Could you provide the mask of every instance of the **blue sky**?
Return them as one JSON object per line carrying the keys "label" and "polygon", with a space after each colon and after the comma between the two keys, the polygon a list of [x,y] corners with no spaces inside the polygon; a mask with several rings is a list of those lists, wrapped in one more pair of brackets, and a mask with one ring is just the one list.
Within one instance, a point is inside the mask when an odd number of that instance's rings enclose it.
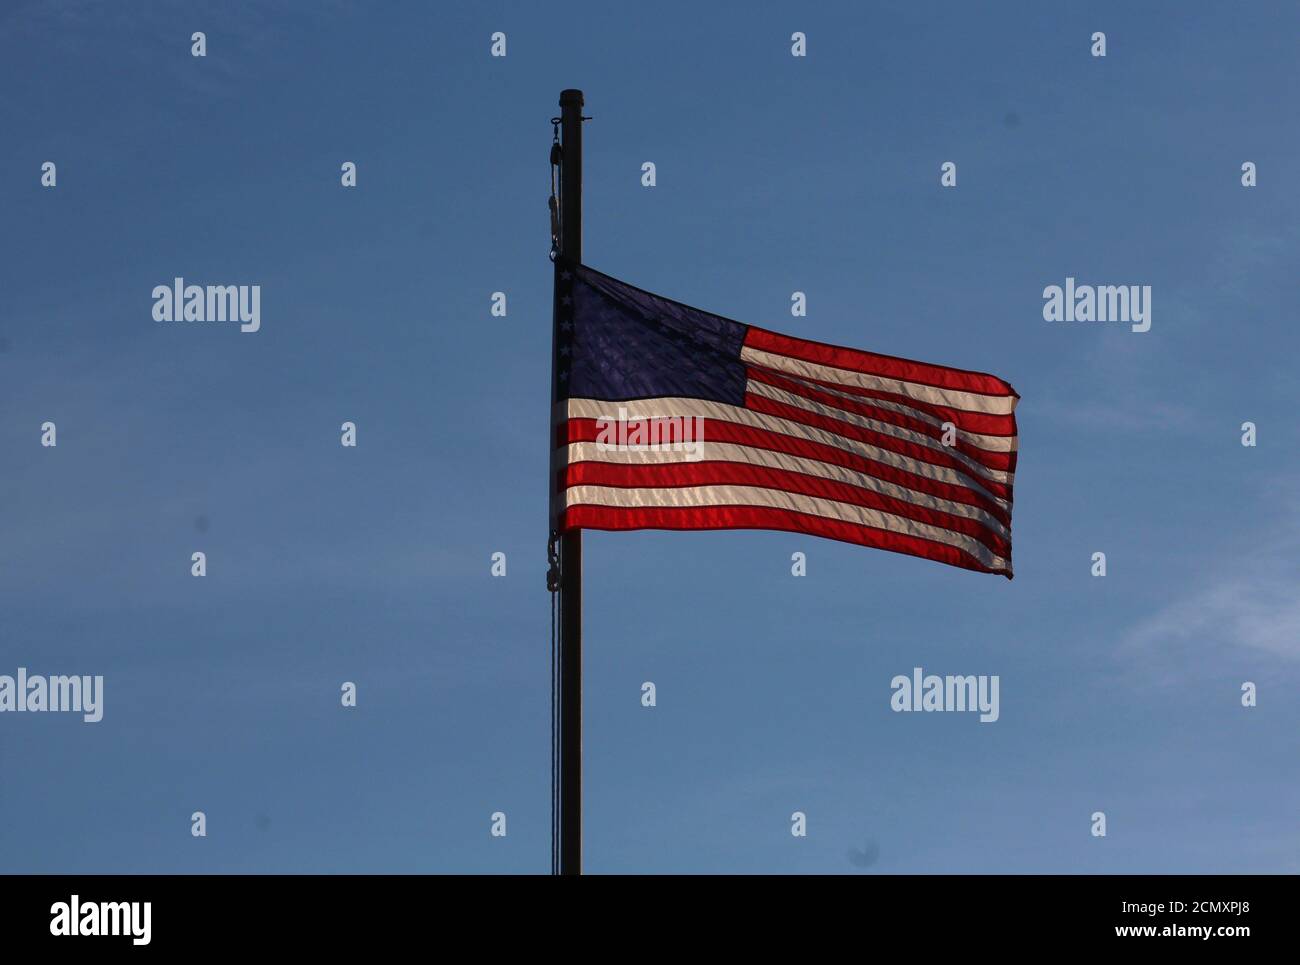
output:
{"label": "blue sky", "polygon": [[[806,338],[999,374],[1021,393],[1014,581],[783,532],[589,534],[586,538],[586,869],[595,872],[1293,872],[1300,869],[1297,768],[1300,522],[1295,319],[1299,157],[1295,5],[1121,4],[469,4],[17,4],[0,13],[0,144],[0,535],[0,672],[104,674],[104,721],[67,714],[0,714],[0,870],[33,872],[545,872],[549,864],[548,595],[544,593],[550,292],[545,201],[550,125],[562,87],[587,91],[585,256],[594,267],[685,303]],[[262,330],[153,322],[151,290],[179,275],[199,284],[261,284]],[[1153,328],[1044,322],[1041,290],[1070,276],[1083,283],[1152,285]],[[912,670],[1001,676],[1001,716],[891,713],[889,680]],[[341,682],[358,683],[358,708],[339,707]],[[939,187],[940,163],[957,162],[958,187]],[[343,420],[357,423],[358,448],[338,445]],[[209,576],[188,575],[193,551],[208,553]],[[808,293],[808,317],[790,317],[793,290]],[[358,163],[358,187],[339,186],[344,160]],[[808,57],[790,57],[791,32],[807,33]],[[1240,706],[1242,681],[1259,685],[1258,707]],[[190,57],[193,31],[207,32],[208,57]],[[58,423],[57,448],[39,446],[44,421]],[[495,810],[507,812],[508,837],[488,835]],[[808,837],[788,833],[794,810],[808,814]],[[1240,186],[1242,162],[1258,164],[1258,187]],[[1107,58],[1089,56],[1095,30],[1107,32]],[[488,314],[496,290],[508,293],[508,317]],[[38,183],[45,160],[58,164],[57,188]],[[1108,554],[1108,576],[1090,576],[1092,552]],[[496,30],[508,34],[506,58],[488,56]],[[790,576],[792,552],[807,553],[808,576]],[[1245,420],[1258,424],[1258,447],[1239,444]],[[489,576],[494,551],[507,553],[508,576]],[[1095,810],[1107,813],[1107,838],[1088,833]],[[190,836],[194,810],[207,814],[208,837]],[[639,704],[645,680],[657,683],[658,707]],[[657,187],[640,186],[642,162],[657,164]]]}

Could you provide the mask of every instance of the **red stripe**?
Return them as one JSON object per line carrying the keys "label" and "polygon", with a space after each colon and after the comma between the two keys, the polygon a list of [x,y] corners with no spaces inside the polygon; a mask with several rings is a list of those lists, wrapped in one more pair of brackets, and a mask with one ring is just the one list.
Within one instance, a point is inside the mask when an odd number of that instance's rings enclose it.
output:
{"label": "red stripe", "polygon": [[[750,366],[749,371],[750,378],[830,407],[901,427],[921,434],[940,442],[944,433],[941,427],[897,411],[847,399],[821,391],[805,383],[765,370]],[[983,449],[959,437],[947,448],[960,452],[990,468],[1007,471],[1009,467],[1012,452]]]}
{"label": "red stripe", "polygon": [[747,392],[745,408],[825,430],[841,436],[863,442],[922,462],[957,470],[987,491],[1004,499],[1009,497],[1010,491],[1005,483],[988,479],[981,475],[977,469],[946,453],[888,435],[827,417]]}
{"label": "red stripe", "polygon": [[960,516],[833,480],[775,468],[730,462],[701,461],[692,463],[669,463],[636,465],[595,462],[583,462],[569,465],[563,476],[562,486],[589,485],[628,488],[674,488],[713,485],[735,485],[752,486],[831,500],[874,509],[956,532],[978,540],[999,556],[1009,559],[1011,547],[1005,538],[976,519]]}
{"label": "red stripe", "polygon": [[826,380],[795,376],[751,363],[747,368],[752,378],[756,373],[775,374],[805,385],[824,387],[865,399],[887,400],[903,404],[944,421],[950,421],[965,431],[990,435],[1013,436],[1017,434],[1014,414],[1003,415],[982,413],[939,405],[899,393],[867,388]]}
{"label": "red stripe", "polygon": [[980,572],[999,573],[1011,578],[1012,570],[990,568],[959,548],[930,540],[802,513],[761,507],[731,506],[692,508],[668,508],[662,507],[627,509],[589,505],[579,505],[563,510],[560,521],[561,530],[581,528],[607,530],[661,529],[676,530],[739,529],[779,530],[814,535],[920,557]]}
{"label": "red stripe", "polygon": [[1008,383],[992,375],[929,364],[796,338],[750,326],[743,344],[747,347],[822,365],[940,388],[996,396],[1019,396]]}
{"label": "red stripe", "polygon": [[[707,419],[704,424],[703,438],[705,442],[730,443],[812,459],[843,467],[923,493],[981,508],[1005,525],[1010,526],[1010,513],[980,490],[929,478],[834,446],[716,419]],[[596,420],[574,418],[559,427],[562,433],[560,444],[596,441],[602,430],[597,428]]]}

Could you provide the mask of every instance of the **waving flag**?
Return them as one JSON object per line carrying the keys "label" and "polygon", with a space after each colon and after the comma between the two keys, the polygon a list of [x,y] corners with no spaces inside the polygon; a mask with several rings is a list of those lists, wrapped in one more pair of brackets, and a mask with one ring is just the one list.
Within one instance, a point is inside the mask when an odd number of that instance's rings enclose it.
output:
{"label": "waving flag", "polygon": [[1008,383],[994,376],[798,339],[730,320],[636,288],[585,266],[556,264],[559,320],[554,509],[557,529],[776,529],[837,539],[1011,577],[1011,517],[1017,444],[1014,410],[1019,397]]}

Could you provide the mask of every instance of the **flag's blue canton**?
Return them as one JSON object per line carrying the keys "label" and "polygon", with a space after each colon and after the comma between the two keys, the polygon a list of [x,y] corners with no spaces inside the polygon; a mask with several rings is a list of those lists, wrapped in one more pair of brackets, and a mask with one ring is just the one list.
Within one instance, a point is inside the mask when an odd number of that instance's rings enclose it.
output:
{"label": "flag's blue canton", "polygon": [[746,367],[739,357],[747,326],[647,293],[588,268],[560,264],[559,269],[560,333],[558,378],[560,396],[615,401],[660,397],[690,397],[743,406],[745,398]]}

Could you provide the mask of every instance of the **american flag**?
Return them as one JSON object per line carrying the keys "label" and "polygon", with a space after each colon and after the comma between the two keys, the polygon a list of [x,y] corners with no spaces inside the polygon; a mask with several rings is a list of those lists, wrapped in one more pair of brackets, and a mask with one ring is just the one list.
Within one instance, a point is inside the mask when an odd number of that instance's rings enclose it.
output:
{"label": "american flag", "polygon": [[833,538],[1011,578],[1011,518],[1017,449],[1015,389],[997,377],[795,338],[721,317],[637,288],[588,267],[558,262],[556,284],[558,318],[553,509],[557,529],[773,529]]}

